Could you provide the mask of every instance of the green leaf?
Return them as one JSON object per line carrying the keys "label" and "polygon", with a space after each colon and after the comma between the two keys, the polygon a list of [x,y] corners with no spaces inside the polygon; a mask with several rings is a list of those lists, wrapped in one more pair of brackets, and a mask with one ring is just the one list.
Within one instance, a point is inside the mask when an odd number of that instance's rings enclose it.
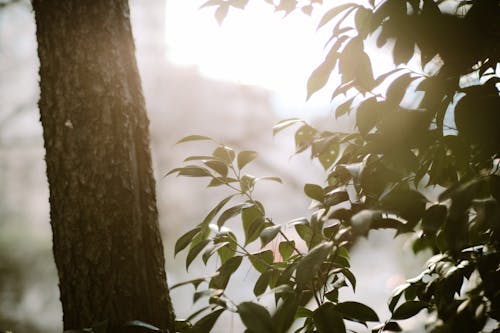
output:
{"label": "green leaf", "polygon": [[198,278],[185,281],[175,284],[169,287],[170,290],[172,290],[185,285],[191,284],[196,288],[198,287],[200,283],[206,280],[206,278],[204,277],[202,278]]}
{"label": "green leaf", "polygon": [[286,119],[279,122],[273,127],[273,136],[277,134],[277,133],[290,126],[297,123],[303,123],[305,122],[301,119],[297,118],[288,118],[290,119]]}
{"label": "green leaf", "polygon": [[296,271],[296,278],[297,286],[302,289],[311,282],[315,275],[320,269],[322,264],[326,259],[330,253],[333,246],[333,242],[326,242],[320,244],[314,248],[302,258],[299,260]]}
{"label": "green leaf", "polygon": [[335,117],[336,119],[350,112],[352,104],[356,96],[355,96],[348,99],[337,107],[335,111]]}
{"label": "green leaf", "polygon": [[189,250],[186,260],[186,270],[187,270],[192,262],[197,256],[205,247],[209,242],[210,244],[210,240],[206,239],[203,239]]}
{"label": "green leaf", "polygon": [[193,238],[201,229],[201,227],[197,227],[187,232],[179,238],[176,242],[174,252],[174,256],[179,252],[181,251],[189,245]]}
{"label": "green leaf", "polygon": [[368,232],[373,222],[382,219],[382,213],[377,210],[363,210],[352,216],[351,221],[351,225],[355,233],[363,235]]}
{"label": "green leaf", "polygon": [[235,154],[233,150],[229,147],[225,146],[220,146],[214,150],[213,155],[214,157],[223,162],[227,165],[231,164],[235,158]]}
{"label": "green leaf", "polygon": [[336,51],[332,49],[327,55],[324,61],[313,71],[308,79],[307,84],[307,100],[316,92],[325,86],[328,81],[331,74],[338,60],[339,55]]}
{"label": "green leaf", "polygon": [[230,244],[229,242],[223,242],[215,244],[205,251],[202,256],[202,259],[205,265],[206,265],[211,256],[216,253],[219,249]]}
{"label": "green leaf", "polygon": [[423,309],[427,307],[427,303],[422,301],[408,301],[398,306],[400,307],[396,308],[392,315],[392,319],[399,320],[407,319],[414,316]]}
{"label": "green leaf", "polygon": [[219,212],[235,195],[231,195],[225,198],[216,205],[208,214],[201,223],[200,225],[202,226],[206,226],[211,223],[211,222],[213,219]]}
{"label": "green leaf", "polygon": [[218,274],[212,278],[209,284],[209,287],[215,289],[225,289],[233,273],[237,270],[240,265],[242,261],[242,256],[235,256],[230,258],[217,270]]}
{"label": "green leaf", "polygon": [[265,291],[267,288],[269,284],[270,276],[269,271],[265,271],[267,272],[262,273],[258,279],[257,280],[254,287],[253,291],[256,297],[257,296],[262,295]]}
{"label": "green leaf", "polygon": [[245,237],[245,244],[248,244],[253,241],[259,237],[261,232],[266,226],[264,220],[263,207],[259,202],[255,204],[250,206],[243,207],[241,214],[242,221]]}
{"label": "green leaf", "polygon": [[422,228],[425,234],[432,234],[436,233],[445,221],[447,214],[447,210],[446,206],[437,204],[428,208],[424,214],[422,218]]}
{"label": "green leaf", "polygon": [[386,96],[386,100],[396,105],[399,105],[407,89],[409,84],[415,79],[412,78],[410,73],[405,73],[399,77],[394,80],[390,85],[387,91]]}
{"label": "green leaf", "polygon": [[178,176],[197,177],[207,177],[212,176],[210,172],[206,169],[202,167],[194,165],[188,165],[188,166],[177,168],[171,170],[166,174],[163,176],[165,177],[176,172],[178,172]]}
{"label": "green leaf", "polygon": [[190,156],[184,159],[184,162],[193,161],[198,161],[213,160],[213,156],[200,155],[196,155],[194,156]]}
{"label": "green leaf", "polygon": [[336,189],[334,191],[328,192],[325,198],[325,206],[330,207],[330,206],[334,206],[343,202],[351,200],[350,199],[347,191]]}
{"label": "green leaf", "polygon": [[213,141],[213,139],[209,137],[205,136],[197,135],[189,135],[176,142],[176,144],[192,141],[209,140]]}
{"label": "green leaf", "polygon": [[292,241],[284,241],[279,243],[279,252],[284,260],[286,260],[293,254],[295,247],[295,243],[292,239]]}
{"label": "green leaf", "polygon": [[295,296],[290,296],[285,298],[282,304],[278,308],[272,318],[275,333],[286,333],[290,327],[294,322],[295,314],[298,306],[298,302]]}
{"label": "green leaf", "polygon": [[281,178],[277,177],[267,176],[265,177],[260,177],[255,179],[255,181],[264,180],[272,181],[280,183],[282,183],[282,182]]}
{"label": "green leaf", "polygon": [[353,291],[355,291],[356,287],[356,280],[355,276],[349,269],[345,268],[343,268],[342,271],[343,274],[351,284]]}
{"label": "green leaf", "polygon": [[402,330],[402,329],[398,323],[390,321],[384,325],[384,331],[397,332],[401,332]]}
{"label": "green leaf", "polygon": [[227,15],[229,7],[229,4],[224,2],[217,8],[214,15],[219,25],[221,25]]}
{"label": "green leaf", "polygon": [[274,226],[265,227],[267,228],[263,229],[261,233],[260,232],[261,247],[263,247],[273,240],[278,234],[279,233],[281,229],[281,225],[272,225]]}
{"label": "green leaf", "polygon": [[200,319],[194,324],[192,328],[187,331],[190,333],[203,333],[210,332],[215,324],[220,315],[226,310],[224,309],[220,309],[213,311],[208,314]]}
{"label": "green leaf", "polygon": [[234,234],[229,232],[229,236],[228,236],[223,239],[227,239],[228,243],[230,243],[223,247],[222,247],[217,251],[223,265],[228,259],[229,259],[233,257],[235,255],[237,246],[236,243],[236,238]]}
{"label": "green leaf", "polygon": [[323,202],[325,194],[323,189],[321,186],[314,184],[305,184],[304,188],[304,192],[308,197],[318,201]]}
{"label": "green leaf", "polygon": [[266,272],[270,267],[272,264],[274,260],[274,255],[272,251],[270,250],[266,250],[258,253],[253,254],[248,257],[250,261],[256,270],[262,273]]}
{"label": "green leaf", "polygon": [[218,160],[208,160],[210,161],[205,161],[204,164],[210,168],[215,171],[223,177],[226,177],[228,172],[228,168],[226,164]]}
{"label": "green leaf", "polygon": [[273,333],[273,324],[269,313],[266,308],[258,304],[251,302],[243,302],[238,305],[237,309],[241,319],[243,323],[251,332],[260,333]]}
{"label": "green leaf", "polygon": [[255,182],[256,181],[255,177],[248,175],[243,175],[245,176],[241,177],[240,184],[240,188],[243,193],[249,192],[253,191]]}
{"label": "green leaf", "polygon": [[237,182],[237,179],[229,177],[214,177],[209,183],[207,186],[208,187],[213,187],[220,186],[226,184]]}
{"label": "green leaf", "polygon": [[379,119],[378,103],[375,97],[373,97],[366,100],[360,104],[357,110],[356,115],[356,125],[358,128],[360,133],[364,136],[368,134],[377,123]]}
{"label": "green leaf", "polygon": [[297,233],[302,240],[304,240],[308,246],[313,236],[313,232],[309,224],[305,223],[307,224],[295,224],[294,226]]}
{"label": "green leaf", "polygon": [[243,210],[241,209],[249,204],[246,203],[241,203],[229,208],[222,213],[221,214],[216,224],[220,227],[224,225],[226,221],[235,216],[239,214]]}
{"label": "green leaf", "polygon": [[299,306],[296,312],[295,318],[307,318],[312,317],[313,313],[311,310],[303,306]]}
{"label": "green leaf", "polygon": [[341,313],[344,318],[351,320],[362,322],[372,321],[377,322],[379,321],[377,314],[369,307],[361,303],[350,301],[344,302],[337,304],[337,310]]}
{"label": "green leaf", "polygon": [[340,333],[345,333],[346,331],[344,323],[342,318],[340,314],[336,310],[335,306],[331,302],[326,302],[316,309],[313,314],[313,319],[317,329],[319,333],[333,333],[331,332]]}
{"label": "green leaf", "polygon": [[329,10],[324,14],[319,23],[317,29],[321,28],[323,26],[329,22],[333,19],[339,14],[345,10],[346,10],[352,7],[358,7],[359,5],[352,3],[348,3],[333,8]]}
{"label": "green leaf", "polygon": [[240,170],[246,165],[257,157],[257,152],[253,151],[243,151],[239,153],[237,157],[237,165]]}

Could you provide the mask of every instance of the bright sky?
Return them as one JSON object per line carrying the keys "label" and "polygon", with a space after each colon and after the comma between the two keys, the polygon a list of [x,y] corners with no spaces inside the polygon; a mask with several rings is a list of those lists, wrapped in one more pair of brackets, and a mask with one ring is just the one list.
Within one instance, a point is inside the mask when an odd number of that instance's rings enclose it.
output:
{"label": "bright sky", "polygon": [[276,92],[276,106],[288,115],[302,114],[306,111],[328,110],[330,91],[324,90],[316,94],[306,104],[306,83],[311,72],[324,59],[323,46],[328,37],[329,29],[316,31],[318,18],[311,18],[299,12],[293,13],[283,19],[283,12],[275,13],[272,7],[261,1],[250,1],[245,10],[231,9],[223,24],[219,26],[214,17],[215,7],[198,9],[205,1],[191,0],[167,0],[166,33],[169,58],[176,64],[195,65],[205,75],[212,78],[265,87]]}

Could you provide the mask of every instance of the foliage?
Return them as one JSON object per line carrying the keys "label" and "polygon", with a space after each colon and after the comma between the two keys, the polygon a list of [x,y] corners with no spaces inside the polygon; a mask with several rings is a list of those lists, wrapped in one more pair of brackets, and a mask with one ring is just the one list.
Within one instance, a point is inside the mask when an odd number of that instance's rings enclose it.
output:
{"label": "foliage", "polygon": [[[355,116],[357,133],[343,133],[317,130],[299,119],[287,119],[275,125],[274,134],[294,125],[296,154],[310,150],[312,159],[317,159],[326,170],[325,185],[305,184],[303,193],[315,202],[310,216],[278,225],[266,214],[265,205],[253,197],[254,186],[267,178],[255,178],[242,172],[243,167],[257,156],[255,152],[237,152],[219,143],[211,155],[190,157],[185,160],[191,164],[170,171],[184,176],[209,178],[209,186],[226,186],[234,192],[213,208],[203,221],[176,242],[175,253],[188,248],[186,267],[200,254],[205,263],[217,253],[220,264],[215,275],[186,282],[197,287],[208,282],[208,288],[195,292],[194,300],[209,296],[209,313],[187,328],[185,332],[208,332],[223,311],[238,312],[248,332],[286,332],[296,319],[303,326],[295,332],[345,332],[344,319],[361,323],[380,322],[376,313],[364,304],[338,301],[338,291],[349,283],[354,290],[356,281],[349,267],[348,249],[352,238],[378,228],[395,229],[397,234],[412,233],[415,239],[413,249],[415,253],[428,249],[433,253],[422,273],[396,289],[388,304],[393,316],[371,330],[377,332],[402,330],[397,322],[412,317],[424,309],[437,318],[427,329],[431,332],[481,332],[488,326],[500,331],[499,245],[500,237],[500,180],[499,171],[500,133],[497,129],[500,118],[497,68],[500,56],[500,2],[495,0],[444,1],[422,0],[372,0],[364,5],[353,3],[340,4],[325,13],[319,23],[319,28],[332,27],[326,58],[312,73],[307,84],[308,96],[325,86],[331,75],[340,74],[341,84],[333,91],[332,100],[337,101],[336,118],[351,113]],[[260,275],[253,290],[257,300],[268,291],[275,296],[276,308],[273,313],[255,302],[233,303],[225,292],[228,282],[243,260],[248,260]],[[391,51],[394,69],[377,77],[373,73],[369,46],[371,42]],[[300,9],[307,14],[323,1],[265,1],[287,13]],[[216,6],[215,16],[221,23],[230,7],[244,8],[248,1],[209,0],[203,6]],[[245,237],[241,240],[225,226],[226,220],[240,215]],[[284,230],[291,225],[305,245],[301,246],[288,238]],[[279,256],[272,252],[267,245],[273,240],[279,243]],[[246,246],[260,239],[260,250],[251,253]],[[180,141],[211,140],[207,137],[190,136]],[[437,199],[430,199],[430,194],[436,193]]]}

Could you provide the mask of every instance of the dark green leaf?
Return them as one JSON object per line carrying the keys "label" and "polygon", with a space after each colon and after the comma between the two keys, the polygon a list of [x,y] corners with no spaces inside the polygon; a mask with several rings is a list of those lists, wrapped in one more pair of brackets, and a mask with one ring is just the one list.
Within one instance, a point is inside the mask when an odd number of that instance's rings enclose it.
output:
{"label": "dark green leaf", "polygon": [[187,331],[190,333],[203,333],[210,332],[219,317],[225,310],[226,309],[220,309],[213,311],[203,317],[194,324],[192,328]]}
{"label": "dark green leaf", "polygon": [[205,265],[206,265],[211,256],[216,253],[219,249],[230,244],[229,242],[223,242],[215,244],[205,251],[202,256],[202,259]]}
{"label": "dark green leaf", "polygon": [[178,176],[197,177],[207,177],[211,176],[211,173],[205,168],[199,166],[193,165],[189,165],[187,166],[173,169],[166,174],[165,173],[165,177],[173,173],[177,172]]}
{"label": "dark green leaf", "polygon": [[342,268],[342,273],[351,284],[353,292],[354,291],[356,291],[356,277],[350,270],[346,268]]}
{"label": "dark green leaf", "polygon": [[352,216],[351,220],[351,224],[353,231],[359,234],[363,235],[367,233],[371,226],[373,222],[382,219],[382,212],[375,210],[363,210]]}
{"label": "dark green leaf", "polygon": [[358,108],[356,114],[356,124],[359,130],[362,135],[366,136],[371,129],[376,125],[378,121],[380,116],[378,108],[378,103],[375,97],[372,97],[361,103]]}
{"label": "dark green leaf", "polygon": [[197,256],[205,247],[209,242],[210,244],[210,240],[206,239],[202,240],[190,249],[187,256],[186,261],[186,270],[187,270],[192,262]]}
{"label": "dark green leaf", "polygon": [[427,303],[422,301],[408,301],[398,306],[400,307],[396,308],[394,312],[393,311],[392,319],[399,320],[407,319],[414,316],[423,309],[427,307]]}
{"label": "dark green leaf", "polygon": [[219,212],[235,195],[231,195],[225,198],[216,205],[208,214],[201,223],[200,225],[205,226],[206,226],[211,223],[211,222],[213,219]]}
{"label": "dark green leaf", "polygon": [[314,184],[306,184],[304,187],[304,193],[309,197],[320,202],[324,201],[324,191],[322,187],[318,185]]}
{"label": "dark green leaf", "polygon": [[270,276],[269,271],[265,271],[267,272],[262,273],[258,279],[257,280],[254,287],[253,291],[256,296],[262,295],[265,291],[267,288],[269,284]]}
{"label": "dark green leaf", "polygon": [[272,321],[274,328],[274,333],[286,333],[290,327],[294,322],[295,315],[298,305],[297,299],[293,296],[288,296],[290,297],[285,298],[282,304],[278,308],[275,313],[272,317]]}
{"label": "dark green leaf", "polygon": [[230,258],[217,270],[218,274],[212,278],[208,286],[213,289],[225,289],[233,273],[237,270],[240,265],[242,261],[242,256],[235,256]]}
{"label": "dark green leaf", "polygon": [[271,317],[267,309],[260,305],[252,302],[243,302],[238,305],[237,309],[243,323],[251,332],[260,333],[273,333],[273,326],[272,322]]}
{"label": "dark green leaf", "polygon": [[392,321],[385,324],[384,329],[384,331],[399,332],[400,332],[403,330],[397,322],[392,322]]}
{"label": "dark green leaf", "polygon": [[322,243],[315,247],[301,259],[298,263],[296,271],[296,281],[299,288],[303,288],[308,285],[315,275],[320,269],[322,264],[326,259],[330,253],[333,246],[333,242],[326,242]]}
{"label": "dark green leaf", "polygon": [[264,213],[262,205],[260,203],[256,203],[256,204],[245,207],[242,210],[242,215],[241,213],[243,227],[245,236],[245,244],[248,244],[253,241],[259,237],[262,230],[266,227],[266,223],[264,221]]}
{"label": "dark green leaf", "polygon": [[241,213],[242,209],[249,204],[244,203],[240,203],[242,204],[239,204],[229,208],[222,213],[219,218],[216,224],[220,227],[224,225],[226,221],[235,216]]}
{"label": "dark green leaf", "polygon": [[274,260],[274,255],[272,251],[270,250],[266,250],[255,254],[253,254],[248,257],[250,261],[256,270],[262,273],[266,272],[270,267]]}
{"label": "dark green leaf", "polygon": [[373,321],[375,322],[379,321],[377,314],[369,307],[361,303],[350,301],[346,302],[342,302],[337,305],[337,310],[341,313],[344,318],[361,322]]}
{"label": "dark green leaf", "polygon": [[174,252],[174,256],[188,246],[191,242],[193,238],[201,229],[200,227],[197,227],[187,232],[179,238],[176,242]]}
{"label": "dark green leaf", "polygon": [[169,289],[172,290],[179,287],[186,285],[191,284],[196,288],[202,282],[206,280],[206,278],[204,277],[202,278],[198,278],[186,281],[181,282],[171,286],[170,287]]}
{"label": "dark green leaf", "polygon": [[279,251],[283,259],[283,260],[287,260],[292,254],[294,250],[295,246],[295,242],[293,240],[291,241],[284,241],[279,243]]}
{"label": "dark green leaf", "polygon": [[336,307],[332,303],[328,302],[323,304],[314,311],[313,316],[314,322],[319,333],[333,333],[331,332],[340,333],[345,333],[346,331],[344,323],[342,318],[340,314],[336,311]]}
{"label": "dark green leaf", "polygon": [[390,85],[387,91],[386,96],[387,101],[396,105],[399,105],[407,89],[409,84],[415,79],[412,78],[410,73],[405,73],[399,77],[394,80]]}

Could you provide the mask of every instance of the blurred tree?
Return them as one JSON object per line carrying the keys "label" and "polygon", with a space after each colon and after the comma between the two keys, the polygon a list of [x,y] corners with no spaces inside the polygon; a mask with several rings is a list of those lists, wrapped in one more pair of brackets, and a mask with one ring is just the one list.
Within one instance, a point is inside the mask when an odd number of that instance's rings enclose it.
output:
{"label": "blurred tree", "polygon": [[44,132],[47,172],[50,189],[51,223],[53,234],[53,250],[58,273],[64,325],[64,329],[81,329],[106,320],[111,332],[121,331],[117,327],[129,321],[138,320],[173,331],[174,316],[167,288],[163,249],[158,226],[155,190],[149,146],[148,122],[134,52],[134,45],[129,18],[129,8],[126,0],[101,1],[83,1],[33,0],[33,6],[36,18],[41,92],[39,105]]}

